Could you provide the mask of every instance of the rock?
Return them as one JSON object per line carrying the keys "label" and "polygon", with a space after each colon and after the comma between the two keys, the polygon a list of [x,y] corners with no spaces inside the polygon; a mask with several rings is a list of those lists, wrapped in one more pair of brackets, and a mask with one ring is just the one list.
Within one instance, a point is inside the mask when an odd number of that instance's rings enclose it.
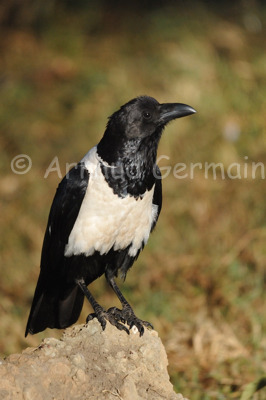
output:
{"label": "rock", "polygon": [[157,332],[145,329],[145,334],[141,337],[131,332],[129,336],[124,332],[118,330],[108,323],[104,332],[97,320],[92,320],[87,326],[80,325],[69,328],[64,332],[61,340],[50,338],[46,339],[36,348],[28,348],[20,354],[14,354],[4,360],[0,360],[0,400],[82,400],[86,399],[95,400],[145,400],[158,400],[162,399],[173,400],[185,400],[182,395],[175,393],[169,379],[167,368],[168,363],[166,353]]}

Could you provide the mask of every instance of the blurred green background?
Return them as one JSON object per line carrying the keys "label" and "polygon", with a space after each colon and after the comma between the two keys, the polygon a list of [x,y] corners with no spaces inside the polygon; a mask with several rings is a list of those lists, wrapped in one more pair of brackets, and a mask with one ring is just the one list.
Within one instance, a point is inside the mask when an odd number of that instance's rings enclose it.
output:
{"label": "blurred green background", "polygon": [[[136,1],[130,4],[120,1],[11,0],[0,4],[0,86],[1,208],[0,353],[4,356],[38,344],[42,338],[52,335],[58,337],[63,333],[52,330],[24,339],[24,330],[39,271],[40,252],[50,205],[60,178],[56,171],[47,172],[48,166],[59,167],[63,177],[67,164],[77,162],[101,138],[109,115],[125,102],[138,95],[147,94],[162,102],[185,102],[199,111],[195,116],[176,121],[168,127],[160,143],[159,154],[164,156],[159,165],[173,168],[163,182],[164,204],[157,228],[121,288],[138,316],[151,322],[159,333],[168,353],[171,379],[176,389],[192,400],[238,399],[245,385],[266,375],[266,288],[266,238],[266,147],[265,126],[266,86],[265,3],[253,0],[215,2],[207,1]],[[217,168],[216,179],[197,166],[193,176],[178,180],[173,173],[175,163],[206,163],[220,163],[228,174]],[[92,291],[100,303],[107,307],[118,304],[102,278],[92,285]],[[12,159],[19,154],[27,154],[32,159],[32,168],[25,174],[14,173],[11,168]],[[79,323],[83,323],[91,308],[85,304]],[[266,399],[265,389],[256,394],[254,399]],[[252,163],[261,163],[256,172],[252,174]],[[24,172],[22,163],[13,165],[20,172]]]}

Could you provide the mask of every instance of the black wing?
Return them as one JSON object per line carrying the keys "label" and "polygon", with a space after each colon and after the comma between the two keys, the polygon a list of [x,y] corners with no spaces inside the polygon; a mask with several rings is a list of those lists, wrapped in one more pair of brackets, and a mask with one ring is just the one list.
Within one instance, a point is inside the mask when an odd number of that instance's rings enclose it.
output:
{"label": "black wing", "polygon": [[82,307],[84,297],[77,287],[72,285],[67,286],[65,280],[65,270],[64,266],[65,262],[64,252],[68,239],[78,215],[88,185],[89,177],[89,173],[82,162],[75,166],[63,179],[59,185],[52,204],[50,212],[42,250],[40,275],[37,284],[28,321],[25,334],[39,332],[48,327],[53,328],[64,328],[74,323],[78,317]]}

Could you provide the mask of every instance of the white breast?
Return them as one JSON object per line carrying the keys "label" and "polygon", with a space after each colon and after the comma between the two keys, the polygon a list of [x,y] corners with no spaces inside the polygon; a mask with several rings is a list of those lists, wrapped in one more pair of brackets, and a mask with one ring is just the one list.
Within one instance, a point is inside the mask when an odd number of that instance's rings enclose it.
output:
{"label": "white breast", "polygon": [[154,190],[154,186],[150,191],[146,191],[141,199],[136,199],[131,196],[119,198],[108,185],[101,171],[100,164],[100,160],[97,154],[97,147],[93,147],[82,160],[90,173],[88,186],[77,218],[70,235],[65,250],[65,256],[84,254],[88,256],[93,254],[96,250],[103,254],[107,253],[113,246],[115,250],[123,249],[130,245],[129,256],[135,256],[142,244],[147,242],[150,232],[152,224],[157,215],[158,207],[152,204]]}

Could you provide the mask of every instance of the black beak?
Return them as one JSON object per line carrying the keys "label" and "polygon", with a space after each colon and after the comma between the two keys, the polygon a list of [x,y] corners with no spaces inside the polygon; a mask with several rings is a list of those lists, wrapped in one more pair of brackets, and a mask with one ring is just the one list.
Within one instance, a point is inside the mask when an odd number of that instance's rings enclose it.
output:
{"label": "black beak", "polygon": [[164,125],[168,123],[170,121],[174,119],[183,117],[196,113],[196,110],[190,106],[185,104],[179,103],[167,103],[163,104],[160,104],[159,108],[160,110],[160,115],[159,122]]}

